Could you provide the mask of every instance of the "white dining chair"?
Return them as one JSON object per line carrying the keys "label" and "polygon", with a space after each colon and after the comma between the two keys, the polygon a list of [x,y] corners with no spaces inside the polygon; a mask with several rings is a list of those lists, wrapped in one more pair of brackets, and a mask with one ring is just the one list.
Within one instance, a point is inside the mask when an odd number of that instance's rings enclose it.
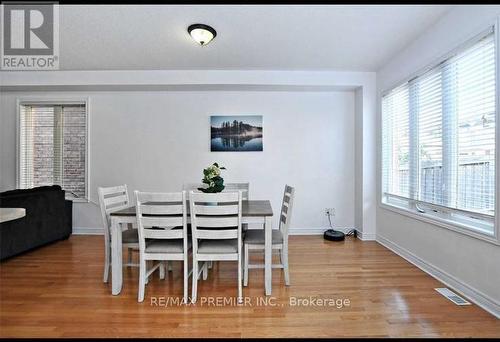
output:
{"label": "white dining chair", "polygon": [[[190,191],[201,192],[201,191],[197,189],[207,186],[205,184],[201,183],[184,183],[183,186],[183,190],[188,192],[188,196],[189,198],[189,193]],[[211,269],[213,268],[213,263],[214,262],[210,261],[208,263],[208,268]],[[191,224],[188,224],[188,230],[191,231]],[[169,269],[171,267],[169,263]]]}
{"label": "white dining chair", "polygon": [[[143,192],[135,191],[136,201],[136,213],[139,237],[139,249],[140,263],[138,297],[138,302],[144,301],[145,288],[149,277],[156,269],[160,269],[160,279],[164,279],[163,262],[168,261],[183,261],[183,282],[184,286],[183,295],[183,300],[187,305],[188,297],[188,281],[189,273],[188,264],[189,250],[191,246],[191,242],[188,238],[187,231],[187,221],[186,192],[168,193],[161,193]],[[148,261],[159,261],[148,270]]]}
{"label": "white dining chair", "polygon": [[[227,192],[242,191],[242,200],[249,200],[249,182],[244,182],[242,183],[229,183],[225,184],[225,188],[224,188],[223,192]],[[242,227],[242,232],[243,236],[245,235],[247,230],[248,230],[248,224],[243,222]]]}
{"label": "white dining chair", "polygon": [[[130,202],[127,187],[127,185],[119,185],[121,186],[107,187],[98,187],[98,195],[104,229],[105,252],[104,269],[103,282],[107,283],[109,278],[109,272],[111,265],[111,226],[110,213],[130,206]],[[132,252],[139,249],[138,238],[138,233],[137,229],[132,228],[128,224],[128,228],[122,232],[122,245],[128,248],[128,262],[124,266],[138,267],[139,265],[135,263],[132,263]]]}
{"label": "white dining chair", "polygon": [[[222,192],[231,192],[242,191],[242,200],[249,200],[249,182],[244,182],[242,183],[228,183],[224,184],[225,188]],[[183,183],[183,190],[190,191],[198,191],[198,188],[205,186],[204,184],[200,183]],[[244,236],[248,228],[248,224],[243,222],[242,227],[242,232]],[[212,268],[212,262],[209,263],[209,268]]]}
{"label": "white dining chair", "polygon": [[224,188],[223,192],[229,192],[242,191],[242,200],[248,200],[249,198],[249,182],[246,182],[242,183],[228,183],[224,184],[225,188]]}
{"label": "white dining chair", "polygon": [[[243,183],[228,183],[224,184],[224,188],[223,192],[235,192],[241,190],[242,192],[242,200],[248,200],[249,198],[249,184],[250,183],[247,182]],[[183,186],[183,190],[188,191],[195,191],[199,189],[197,188],[203,187],[206,185],[202,183],[184,183]]]}
{"label": "white dining chair", "polygon": [[[242,300],[242,239],[241,228],[242,206],[242,195],[241,191],[235,192],[209,193],[199,193],[191,191],[189,196],[190,198],[190,213],[192,229],[192,250],[193,260],[192,283],[192,302],[195,303],[197,299],[197,285],[199,276],[203,273],[203,279],[206,279],[208,271],[208,262],[217,261],[237,261],[238,279],[238,301]],[[202,266],[198,265],[201,261]]]}
{"label": "white dining chair", "polygon": [[[241,183],[228,183],[224,184],[225,188],[222,192],[229,192],[242,191],[242,200],[249,200],[249,182],[245,182]],[[192,190],[195,191],[199,188],[205,185],[201,183],[183,183],[183,190],[190,191]],[[248,223],[242,223],[242,231],[244,235],[248,228]],[[209,268],[212,268],[212,263],[209,263]]]}
{"label": "white dining chair", "polygon": [[[279,217],[279,230],[272,230],[272,247],[273,251],[276,250],[280,253],[280,264],[273,264],[271,268],[280,268],[284,270],[285,285],[290,285],[288,254],[288,232],[292,213],[295,190],[292,186],[286,185],[284,192],[281,210]],[[250,251],[264,251],[265,243],[265,234],[264,230],[257,230],[253,229],[246,232],[244,240],[244,286],[248,286],[248,273],[249,269],[264,268],[264,264],[250,264],[249,258],[250,256]]]}

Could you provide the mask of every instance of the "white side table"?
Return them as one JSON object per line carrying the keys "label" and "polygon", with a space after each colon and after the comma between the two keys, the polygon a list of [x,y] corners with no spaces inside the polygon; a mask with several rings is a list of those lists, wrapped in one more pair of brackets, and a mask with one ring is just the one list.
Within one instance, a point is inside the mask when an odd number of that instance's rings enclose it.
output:
{"label": "white side table", "polygon": [[0,223],[17,219],[21,218],[25,216],[26,216],[26,209],[24,208],[0,208]]}

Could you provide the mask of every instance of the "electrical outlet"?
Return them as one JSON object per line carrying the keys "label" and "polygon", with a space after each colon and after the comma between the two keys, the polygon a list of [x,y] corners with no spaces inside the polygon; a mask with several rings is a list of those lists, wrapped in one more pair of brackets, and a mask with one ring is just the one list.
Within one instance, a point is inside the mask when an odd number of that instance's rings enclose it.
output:
{"label": "electrical outlet", "polygon": [[325,216],[335,216],[335,208],[325,208]]}

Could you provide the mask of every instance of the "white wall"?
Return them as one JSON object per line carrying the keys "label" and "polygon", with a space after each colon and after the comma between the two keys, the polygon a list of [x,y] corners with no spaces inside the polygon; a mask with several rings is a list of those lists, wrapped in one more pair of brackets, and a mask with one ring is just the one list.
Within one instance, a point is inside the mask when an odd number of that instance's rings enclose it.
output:
{"label": "white wall", "polygon": [[[398,214],[379,207],[377,211],[377,239],[414,258],[427,267],[446,278],[450,284],[455,284],[468,294],[483,302],[484,306],[500,315],[500,246],[496,245]],[[459,6],[452,10],[414,42],[399,54],[377,73],[378,105],[380,109],[380,93],[402,81],[455,48],[462,42],[480,32],[488,23],[492,23],[500,13],[500,6]],[[380,199],[380,173],[377,179]],[[380,171],[380,152],[377,165]]]}
{"label": "white wall", "polygon": [[[226,182],[249,181],[251,185],[250,196],[255,199],[272,199],[273,209],[278,211],[284,184],[288,183],[296,187],[296,201],[291,227],[310,229],[327,227],[327,222],[323,212],[326,207],[336,207],[335,224],[354,228],[354,92],[220,91],[103,91],[99,92],[5,92],[1,93],[0,140],[0,191],[15,188],[16,99],[30,97],[57,98],[90,98],[90,200],[97,202],[96,187],[127,183],[130,189],[169,191],[180,191],[183,182],[200,181],[203,168],[216,160],[227,168],[224,174]],[[209,118],[211,114],[255,114],[264,116],[264,151],[240,153],[209,152]],[[74,227],[101,227],[97,205],[93,204],[74,204]]]}

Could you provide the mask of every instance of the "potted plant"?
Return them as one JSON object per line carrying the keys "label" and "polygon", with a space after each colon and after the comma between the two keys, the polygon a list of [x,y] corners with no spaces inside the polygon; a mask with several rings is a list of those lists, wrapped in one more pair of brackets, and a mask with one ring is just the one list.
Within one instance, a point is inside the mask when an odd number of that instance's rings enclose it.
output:
{"label": "potted plant", "polygon": [[224,180],[221,176],[221,170],[225,170],[226,168],[217,164],[219,163],[214,163],[202,171],[204,176],[202,180],[203,183],[206,184],[206,187],[202,187],[197,189],[205,193],[216,193],[224,191]]}

